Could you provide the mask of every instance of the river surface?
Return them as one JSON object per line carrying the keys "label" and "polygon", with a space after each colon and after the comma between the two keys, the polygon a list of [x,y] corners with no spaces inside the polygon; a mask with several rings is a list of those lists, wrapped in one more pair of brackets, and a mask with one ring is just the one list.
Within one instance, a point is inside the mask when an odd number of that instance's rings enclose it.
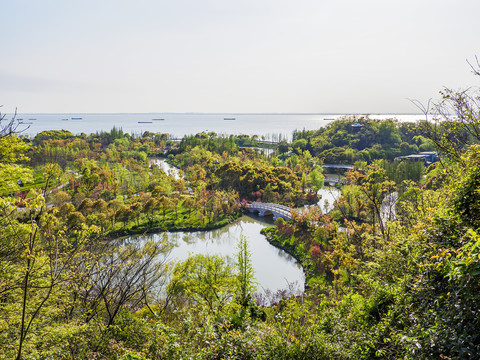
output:
{"label": "river surface", "polygon": [[262,294],[268,289],[273,291],[290,288],[293,283],[296,289],[303,291],[305,278],[301,265],[288,253],[271,245],[260,232],[262,228],[273,225],[273,220],[267,220],[250,216],[242,216],[241,218],[226,226],[216,230],[192,232],[178,232],[133,236],[125,239],[129,242],[134,241],[163,241],[173,246],[168,258],[173,261],[186,260],[190,255],[203,254],[227,256],[234,260],[237,252],[237,242],[244,235],[248,242],[256,280],[258,284],[257,289]]}

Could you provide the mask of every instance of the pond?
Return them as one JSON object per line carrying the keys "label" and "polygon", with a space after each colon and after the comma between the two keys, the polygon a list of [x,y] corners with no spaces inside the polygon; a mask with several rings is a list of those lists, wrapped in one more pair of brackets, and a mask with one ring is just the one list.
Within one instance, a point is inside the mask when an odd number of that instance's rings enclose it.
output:
{"label": "pond", "polygon": [[317,192],[317,194],[320,199],[317,204],[319,206],[323,213],[327,213],[334,209],[334,202],[340,197],[341,193],[340,189],[338,189],[334,187],[329,186],[325,186]]}
{"label": "pond", "polygon": [[179,169],[173,166],[166,162],[166,160],[162,158],[149,158],[149,166],[156,166],[165,172],[167,175],[172,176],[177,180],[178,180],[182,177]]}
{"label": "pond", "polygon": [[267,289],[273,292],[278,290],[294,288],[303,292],[304,288],[305,278],[301,265],[288,253],[271,245],[260,232],[262,228],[273,225],[272,220],[247,216],[242,216],[241,218],[226,226],[216,230],[192,232],[179,232],[145,235],[129,237],[126,241],[165,241],[173,246],[168,259],[175,261],[183,260],[194,254],[206,254],[228,256],[234,261],[237,250],[237,243],[241,236],[245,236],[248,242],[256,280],[258,284],[257,291],[264,294]]}

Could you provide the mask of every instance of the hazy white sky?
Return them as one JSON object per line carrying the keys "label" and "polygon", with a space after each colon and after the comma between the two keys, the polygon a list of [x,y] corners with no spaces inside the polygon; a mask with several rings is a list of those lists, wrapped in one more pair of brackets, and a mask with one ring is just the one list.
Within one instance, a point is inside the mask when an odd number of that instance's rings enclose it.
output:
{"label": "hazy white sky", "polygon": [[0,28],[2,51],[0,58],[0,101],[4,113],[17,107],[21,112],[296,112],[385,113],[416,112],[416,108],[406,98],[413,98],[425,102],[445,86],[453,88],[467,87],[477,83],[466,61],[480,54],[480,1],[474,0],[135,0],[128,1],[116,0],[2,0]]}

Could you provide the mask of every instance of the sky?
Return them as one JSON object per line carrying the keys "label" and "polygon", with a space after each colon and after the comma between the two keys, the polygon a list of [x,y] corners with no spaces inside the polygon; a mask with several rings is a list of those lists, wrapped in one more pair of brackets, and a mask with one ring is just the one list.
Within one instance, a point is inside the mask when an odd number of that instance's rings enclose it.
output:
{"label": "sky", "polygon": [[418,111],[409,98],[425,103],[431,98],[437,99],[443,87],[458,89],[478,85],[466,60],[474,63],[476,55],[480,56],[479,26],[480,0],[232,0],[1,0],[0,42],[3,48],[0,59],[0,111],[4,113],[16,109],[23,113],[87,113],[170,112],[283,113],[413,113]]}

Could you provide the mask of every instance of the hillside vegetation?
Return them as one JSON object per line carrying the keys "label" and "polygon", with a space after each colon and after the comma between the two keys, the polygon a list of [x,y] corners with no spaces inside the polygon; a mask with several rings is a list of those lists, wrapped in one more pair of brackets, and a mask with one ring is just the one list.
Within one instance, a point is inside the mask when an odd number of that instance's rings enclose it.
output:
{"label": "hillside vegetation", "polygon": [[[75,135],[65,131],[46,131],[29,140],[9,131],[12,125],[3,123],[0,142],[0,359],[407,359],[473,359],[480,353],[480,120],[476,94],[446,91],[438,110],[453,109],[456,116],[441,117],[442,121],[407,124],[363,118],[344,118],[316,131],[297,131],[292,143],[282,142],[270,152],[254,149],[262,144],[258,137],[199,134],[184,138],[178,145],[163,134],[146,133],[136,137],[115,129],[107,133]],[[198,254],[178,263],[166,262],[171,243],[139,243],[122,241],[120,235],[179,230],[206,230],[225,225],[241,215],[243,206],[249,201],[276,202],[293,206],[317,203],[316,191],[323,185],[322,162],[352,164],[354,169],[343,175],[342,194],[328,215],[315,205],[285,221],[281,219],[262,231],[271,243],[292,253],[303,265],[307,280],[305,293],[299,296],[287,290],[257,295],[247,239],[239,239],[235,260]],[[442,160],[425,168],[424,163],[398,161],[395,157],[436,149]],[[149,160],[163,156],[180,168],[180,177],[169,176]],[[395,220],[384,220],[384,200],[396,192]]]}

